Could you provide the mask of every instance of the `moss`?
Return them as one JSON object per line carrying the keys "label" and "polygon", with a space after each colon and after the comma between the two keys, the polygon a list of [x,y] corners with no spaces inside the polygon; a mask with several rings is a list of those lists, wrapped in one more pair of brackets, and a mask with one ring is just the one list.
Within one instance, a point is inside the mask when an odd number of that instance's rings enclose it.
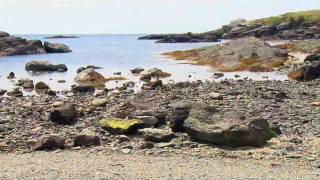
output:
{"label": "moss", "polygon": [[111,78],[106,78],[107,83],[109,81],[120,81],[127,80],[127,78],[123,77],[109,77]]}
{"label": "moss", "polygon": [[134,133],[137,129],[142,127],[143,125],[143,121],[136,119],[131,119],[127,120],[125,119],[115,118],[111,117],[113,118],[105,118],[101,119],[98,123],[100,127],[109,132],[115,134],[129,134]]}
{"label": "moss", "polygon": [[265,18],[254,20],[249,23],[255,24],[274,25],[278,25],[282,23],[299,23],[303,22],[307,24],[312,24],[320,22],[320,10],[309,10],[311,11],[306,11],[294,12],[283,14],[282,15]]}

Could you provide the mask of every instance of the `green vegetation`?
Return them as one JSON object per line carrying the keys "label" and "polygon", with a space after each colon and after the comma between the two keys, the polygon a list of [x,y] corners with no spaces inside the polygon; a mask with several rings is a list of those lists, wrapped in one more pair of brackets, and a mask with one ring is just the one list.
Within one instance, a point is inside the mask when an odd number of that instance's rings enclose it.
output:
{"label": "green vegetation", "polygon": [[274,25],[278,25],[282,23],[289,23],[293,25],[298,25],[302,23],[303,22],[307,24],[311,24],[318,23],[320,22],[320,10],[312,10],[308,11],[304,11],[296,12],[292,12],[277,16],[275,16],[267,18],[259,19],[251,21],[252,24],[257,24]]}

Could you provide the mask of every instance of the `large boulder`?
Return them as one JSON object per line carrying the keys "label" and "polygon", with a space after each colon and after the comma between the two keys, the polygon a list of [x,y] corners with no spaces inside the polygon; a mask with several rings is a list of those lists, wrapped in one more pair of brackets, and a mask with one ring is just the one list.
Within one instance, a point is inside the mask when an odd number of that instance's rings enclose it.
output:
{"label": "large boulder", "polygon": [[46,90],[50,89],[48,85],[45,83],[41,81],[39,82],[37,82],[35,86],[35,89],[38,90]]}
{"label": "large boulder", "polygon": [[255,119],[246,119],[242,116],[235,112],[221,112],[214,107],[209,106],[204,104],[193,105],[189,116],[184,123],[184,127],[188,135],[192,138],[196,140],[207,142],[220,145],[241,146],[254,146],[258,147],[262,146],[270,139],[276,135],[270,128],[269,123],[264,119],[259,118]]}
{"label": "large boulder", "polygon": [[97,72],[93,69],[86,69],[77,74],[75,78],[75,82],[79,84],[79,85],[86,86],[104,87],[107,80],[106,79],[103,75]]}
{"label": "large boulder", "polygon": [[288,77],[291,79],[301,81],[308,81],[316,79],[320,77],[320,61],[315,61],[310,64],[311,65],[306,65],[299,68],[288,73]]}
{"label": "large boulder", "polygon": [[44,47],[47,53],[65,53],[72,52],[72,50],[66,45],[58,43],[50,43],[45,41],[44,43]]}
{"label": "large boulder", "polygon": [[28,62],[25,66],[25,70],[27,71],[38,72],[49,71],[53,71],[64,72],[68,70],[68,69],[65,64],[59,64],[55,65],[47,61],[30,61],[32,62]]}
{"label": "large boulder", "polygon": [[41,41],[39,40],[28,40],[18,37],[10,36],[8,33],[4,32],[0,32],[0,56],[5,56],[20,55],[37,54],[41,54],[46,53]]}
{"label": "large boulder", "polygon": [[49,120],[56,123],[60,124],[64,124],[67,125],[71,124],[75,122],[77,117],[77,112],[75,106],[72,104],[67,104],[56,108],[51,112],[50,112],[49,116]]}
{"label": "large boulder", "polygon": [[272,71],[274,67],[282,66],[288,57],[288,53],[284,50],[277,48],[271,47],[267,42],[257,38],[253,37],[248,37],[232,40],[227,43],[218,45],[210,46],[198,49],[183,51],[177,51],[163,54],[174,58],[178,60],[189,60],[193,61],[197,64],[206,65],[212,66],[220,71],[257,71],[261,72],[266,71]]}
{"label": "large boulder", "polygon": [[113,134],[131,134],[136,132],[137,130],[138,129],[143,128],[143,121],[136,119],[128,119],[110,118],[102,118],[98,123],[101,128]]}

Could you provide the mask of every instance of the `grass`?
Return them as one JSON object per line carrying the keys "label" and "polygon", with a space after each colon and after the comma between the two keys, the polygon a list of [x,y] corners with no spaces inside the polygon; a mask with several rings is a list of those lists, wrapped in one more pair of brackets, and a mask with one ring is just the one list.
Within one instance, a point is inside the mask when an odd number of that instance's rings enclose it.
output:
{"label": "grass", "polygon": [[307,24],[312,24],[320,22],[320,10],[310,10],[308,11],[292,12],[284,14],[278,16],[274,16],[266,18],[259,19],[251,21],[252,24],[256,24],[273,25],[280,25],[278,24],[289,22],[293,20],[297,21],[299,18],[303,18],[303,22]]}

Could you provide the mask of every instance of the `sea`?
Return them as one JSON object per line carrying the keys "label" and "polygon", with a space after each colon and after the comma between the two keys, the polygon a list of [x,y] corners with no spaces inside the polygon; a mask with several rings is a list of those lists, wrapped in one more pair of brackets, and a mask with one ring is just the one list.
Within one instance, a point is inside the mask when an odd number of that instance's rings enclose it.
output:
{"label": "sea", "polygon": [[[287,76],[272,72],[263,73],[243,72],[237,72],[225,73],[224,78],[216,79],[213,75],[217,71],[211,67],[194,65],[188,63],[188,61],[176,61],[161,55],[162,53],[180,50],[185,50],[218,44],[216,43],[156,43],[152,40],[138,40],[138,36],[143,36],[143,34],[138,35],[78,35],[80,38],[60,39],[45,39],[48,35],[14,35],[28,39],[37,39],[54,43],[62,43],[67,45],[72,49],[72,53],[12,56],[6,57],[0,57],[0,89],[4,89],[9,90],[14,88],[17,80],[23,78],[33,79],[34,83],[41,81],[46,83],[54,90],[68,90],[75,84],[74,79],[77,69],[84,66],[91,65],[102,67],[98,71],[106,77],[116,77],[115,72],[121,72],[121,76],[128,79],[124,81],[111,81],[106,83],[106,88],[113,88],[119,86],[128,81],[134,81],[137,85],[141,84],[139,77],[130,73],[131,69],[139,67],[148,70],[156,67],[172,74],[171,77],[162,80],[166,83],[203,80],[214,81],[226,79],[238,79],[245,78],[256,80],[285,80]],[[66,64],[68,71],[63,73],[59,72],[42,73],[36,74],[25,71],[25,67],[26,63],[31,61],[48,61],[54,64]],[[10,72],[16,73],[16,78],[8,81],[7,77]],[[65,80],[67,83],[58,83],[59,80]],[[236,74],[241,76],[236,78]]]}

